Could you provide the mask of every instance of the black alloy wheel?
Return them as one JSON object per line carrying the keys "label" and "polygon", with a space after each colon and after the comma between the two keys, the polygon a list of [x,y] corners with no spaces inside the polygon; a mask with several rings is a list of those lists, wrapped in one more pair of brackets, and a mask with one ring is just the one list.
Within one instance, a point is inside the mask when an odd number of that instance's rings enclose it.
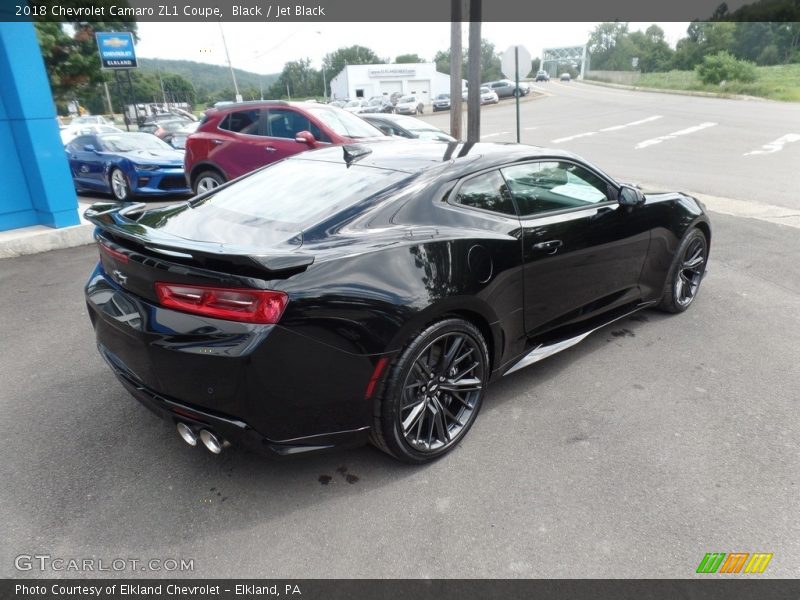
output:
{"label": "black alloy wheel", "polygon": [[693,302],[697,295],[706,269],[708,253],[708,243],[704,233],[697,229],[692,229],[683,239],[677,251],[667,279],[667,285],[659,307],[667,312],[676,313],[685,311]]}
{"label": "black alloy wheel", "polygon": [[439,457],[451,450],[466,434],[477,416],[482,402],[489,374],[488,351],[482,335],[474,325],[461,319],[446,319],[425,329],[408,345],[393,366],[383,394],[376,404],[376,424],[373,430],[373,442],[380,448],[398,459],[413,463],[423,463]]}

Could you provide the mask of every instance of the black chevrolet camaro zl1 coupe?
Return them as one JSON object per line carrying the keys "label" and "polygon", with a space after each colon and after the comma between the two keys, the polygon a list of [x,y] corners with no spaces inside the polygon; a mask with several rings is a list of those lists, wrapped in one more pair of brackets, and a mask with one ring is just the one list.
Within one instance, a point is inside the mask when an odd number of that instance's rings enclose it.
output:
{"label": "black chevrolet camaro zl1 coupe", "polygon": [[86,297],[100,352],[124,386],[146,406],[174,423],[184,441],[218,453],[231,442],[269,454],[286,455],[370,441],[398,459],[418,464],[439,457],[459,443],[477,418],[489,382],[574,344],[604,325],[648,306],[679,313],[692,305],[705,271],[711,234],[708,217],[699,201],[682,193],[643,194],[570,153],[523,145],[384,141],[311,151],[286,159],[181,204],[147,210],[143,204],[98,204],[85,214],[95,224],[100,260],[86,285]]}

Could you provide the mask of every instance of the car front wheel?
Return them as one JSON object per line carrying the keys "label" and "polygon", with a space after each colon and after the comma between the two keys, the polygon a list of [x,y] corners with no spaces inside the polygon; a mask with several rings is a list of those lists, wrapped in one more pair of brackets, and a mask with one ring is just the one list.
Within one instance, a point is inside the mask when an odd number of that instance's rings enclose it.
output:
{"label": "car front wheel", "polygon": [[130,187],[124,174],[118,167],[111,170],[110,179],[110,185],[112,193],[115,199],[121,202],[127,201],[131,195]]}
{"label": "car front wheel", "polygon": [[474,422],[481,406],[489,376],[488,350],[483,336],[473,324],[461,319],[449,318],[430,325],[411,340],[391,366],[383,392],[376,401],[372,440],[375,445],[392,456],[405,462],[420,464],[439,458],[454,448],[466,434]]}
{"label": "car front wheel", "polygon": [[658,306],[662,310],[672,313],[684,312],[694,301],[705,273],[708,255],[708,242],[703,232],[695,228],[686,234],[678,248],[669,271],[663,296]]}

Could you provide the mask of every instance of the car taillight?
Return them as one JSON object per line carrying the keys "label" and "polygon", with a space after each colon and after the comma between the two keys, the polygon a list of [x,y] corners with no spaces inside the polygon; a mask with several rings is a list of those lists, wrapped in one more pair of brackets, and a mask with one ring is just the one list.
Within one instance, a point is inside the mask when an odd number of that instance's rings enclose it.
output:
{"label": "car taillight", "polygon": [[212,287],[156,282],[155,287],[160,303],[164,306],[182,311],[216,318],[262,324],[273,324],[278,322],[288,302],[288,295],[279,291]]}
{"label": "car taillight", "polygon": [[129,263],[129,257],[121,252],[118,251],[108,246],[107,244],[100,240],[98,240],[98,248],[103,251],[110,256],[122,263]]}

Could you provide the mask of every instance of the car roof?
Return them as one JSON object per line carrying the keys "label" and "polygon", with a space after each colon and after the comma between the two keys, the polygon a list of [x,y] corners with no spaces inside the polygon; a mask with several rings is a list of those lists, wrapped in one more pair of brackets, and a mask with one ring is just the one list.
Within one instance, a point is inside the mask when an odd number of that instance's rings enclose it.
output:
{"label": "car roof", "polygon": [[357,155],[350,162],[362,166],[417,173],[441,167],[455,178],[472,172],[505,164],[539,158],[565,158],[586,162],[575,155],[566,151],[513,143],[468,143],[458,142],[444,143],[440,141],[414,140],[399,140],[387,138],[379,141],[350,144],[301,153],[287,160],[316,160],[346,164],[345,154]]}

